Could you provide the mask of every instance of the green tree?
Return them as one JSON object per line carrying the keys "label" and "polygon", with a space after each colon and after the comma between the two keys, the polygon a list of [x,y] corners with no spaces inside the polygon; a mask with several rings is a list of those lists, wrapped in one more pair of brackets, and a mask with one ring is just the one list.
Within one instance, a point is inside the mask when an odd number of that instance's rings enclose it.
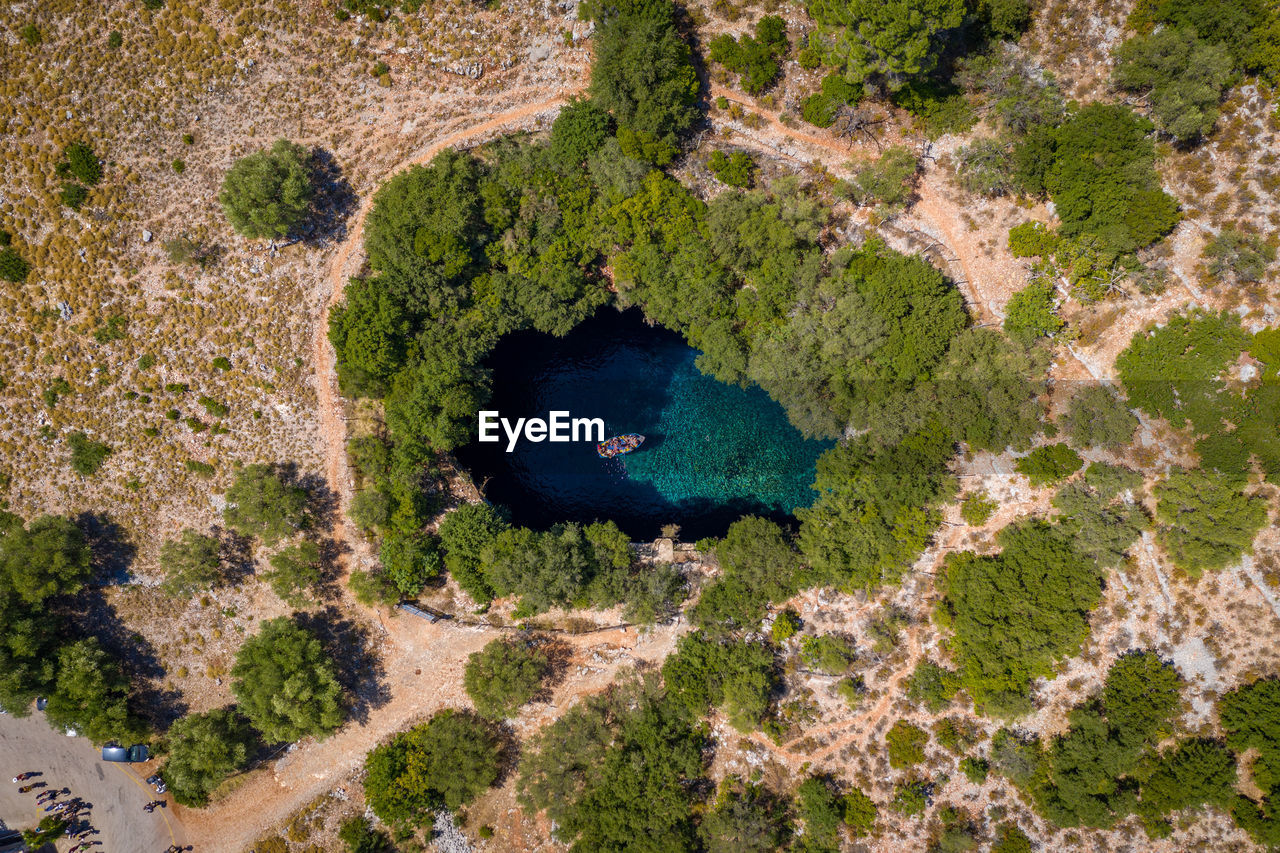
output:
{"label": "green tree", "polygon": [[93,441],[82,430],[69,434],[67,441],[71,451],[70,463],[73,471],[83,476],[91,476],[98,471],[112,451],[110,446],[102,442]]}
{"label": "green tree", "polygon": [[1237,284],[1245,284],[1261,281],[1270,265],[1276,261],[1277,250],[1274,242],[1261,236],[1244,232],[1237,228],[1227,227],[1208,238],[1202,255],[1208,262],[1208,273],[1218,280],[1229,280]]}
{"label": "green tree", "polygon": [[808,777],[798,787],[796,793],[797,812],[805,827],[800,849],[806,853],[816,853],[839,850],[840,844],[839,830],[844,816],[843,803],[828,779],[820,777]]}
{"label": "green tree", "polygon": [[563,168],[570,169],[580,168],[592,154],[601,148],[612,129],[612,121],[608,112],[592,101],[572,99],[562,108],[552,126],[549,144],[551,155]]}
{"label": "green tree", "polygon": [[900,207],[906,204],[914,192],[919,166],[915,153],[905,146],[893,146],[884,151],[876,161],[858,169],[847,188],[852,199],[859,204],[874,202],[882,203],[891,207]]}
{"label": "green tree", "polygon": [[337,729],[345,719],[342,691],[337,679],[334,663],[314,634],[284,616],[264,622],[259,633],[246,640],[237,653],[232,672],[232,691],[240,704],[241,711],[270,743],[298,740],[311,734],[321,739]]}
{"label": "green tree", "polygon": [[380,551],[380,556],[385,572],[403,596],[409,598],[417,596],[428,582],[438,576],[442,563],[436,538],[422,532],[410,532],[388,531],[384,537]]}
{"label": "green tree", "polygon": [[859,80],[876,77],[895,88],[909,78],[927,74],[936,67],[942,37],[945,32],[960,26],[965,17],[965,4],[959,0],[892,0],[888,3],[869,0],[816,0],[810,7],[810,12],[823,28],[828,44],[828,61],[843,68],[850,79]]}
{"label": "green tree", "polygon": [[539,691],[550,672],[550,662],[544,651],[531,641],[511,641],[499,639],[489,643],[481,650],[470,655],[464,673],[464,686],[479,713],[491,719],[500,719],[511,717]]}
{"label": "green tree", "polygon": [[708,160],[708,166],[717,179],[730,186],[744,188],[752,185],[756,168],[756,164],[753,158],[744,152],[736,151],[726,155],[724,151],[718,149],[713,151]]}
{"label": "green tree", "polygon": [[924,746],[929,742],[927,732],[903,720],[898,720],[886,735],[886,743],[890,766],[899,769],[907,769],[925,760]]}
{"label": "green tree", "polygon": [[302,146],[280,139],[268,150],[251,154],[236,161],[225,178],[218,199],[228,220],[239,234],[252,239],[268,237],[277,238],[288,236],[300,225],[310,205],[313,193],[309,171],[310,156]]}
{"label": "green tree", "polygon": [[347,853],[388,853],[393,849],[389,838],[382,831],[375,829],[369,820],[361,815],[346,819],[341,825],[338,834],[339,838],[346,845]]}
{"label": "green tree", "polygon": [[769,698],[777,685],[773,650],[765,644],[714,638],[702,632],[692,632],[678,640],[676,653],[669,656],[663,664],[662,675],[671,701],[682,704],[693,717],[704,716],[711,707],[724,707],[731,724],[739,731],[746,732],[757,728],[768,708]]}
{"label": "green tree", "polygon": [[1222,475],[1199,469],[1172,468],[1166,479],[1156,485],[1157,518],[1162,524],[1159,530],[1159,540],[1176,566],[1195,577],[1205,570],[1217,570],[1226,567],[1251,549],[1253,539],[1266,523],[1268,515],[1267,500],[1260,495],[1247,495]]}
{"label": "green tree", "polygon": [[21,283],[25,281],[30,271],[31,267],[16,250],[10,247],[0,248],[0,279],[15,283]]}
{"label": "green tree", "polygon": [[73,594],[81,590],[91,571],[90,550],[80,529],[69,518],[47,515],[36,518],[24,526],[16,516],[0,512],[0,591],[10,592],[27,604],[38,605],[50,596]]}
{"label": "green tree", "polygon": [[1218,105],[1224,90],[1233,76],[1232,58],[1225,44],[1213,44],[1198,37],[1194,30],[1175,27],[1165,27],[1158,31],[1128,39],[1115,50],[1114,80],[1121,89],[1148,93],[1152,116],[1160,128],[1178,141],[1192,141],[1211,132],[1218,116]]}
{"label": "green tree", "polygon": [[446,514],[438,529],[441,544],[445,552],[444,563],[451,576],[474,598],[482,603],[486,603],[493,598],[493,591],[483,575],[484,555],[497,537],[508,525],[492,505],[486,503],[464,504]]}
{"label": "green tree", "polygon": [[169,757],[162,770],[162,776],[177,802],[185,806],[202,807],[208,804],[210,794],[230,775],[246,767],[257,742],[257,736],[246,720],[232,708],[221,708],[202,713],[190,714],[176,721],[168,733]]}
{"label": "green tree", "polygon": [[304,607],[312,603],[311,593],[321,580],[321,550],[315,542],[305,540],[273,554],[269,561],[273,569],[263,576],[271,585],[277,596],[294,607]]}
{"label": "green tree", "polygon": [[692,785],[701,779],[705,737],[683,706],[665,700],[656,678],[615,684],[605,694],[588,697],[533,737],[523,751],[517,788],[521,804],[532,812],[544,811],[555,827],[555,837],[576,853],[631,850],[640,838],[653,850],[695,850]]}
{"label": "green tree", "polygon": [[388,290],[385,282],[377,278],[355,278],[350,281],[344,291],[344,302],[330,311],[329,336],[337,354],[340,385],[344,393],[356,396],[384,396],[388,390],[391,378],[403,367],[406,357],[406,342],[410,334],[409,321],[403,307]]}
{"label": "green tree", "polygon": [[1033,848],[1030,838],[1015,824],[1006,822],[997,827],[996,836],[991,849],[992,853],[1032,853]]}
{"label": "green tree", "polygon": [[503,743],[490,724],[470,714],[452,709],[445,709],[435,714],[428,722],[396,735],[390,742],[371,751],[366,759],[365,796],[374,813],[386,823],[398,826],[417,826],[430,819],[433,812],[441,807],[456,810],[474,800],[497,780],[503,756]]}
{"label": "green tree", "polygon": [[1006,316],[1003,322],[1003,328],[1010,337],[1028,347],[1041,337],[1052,337],[1064,328],[1066,323],[1055,311],[1054,287],[1047,281],[1036,281],[1014,294],[1006,305]]}
{"label": "green tree", "polygon": [[724,65],[726,69],[740,75],[742,87],[753,96],[762,93],[772,85],[780,73],[780,62],[789,51],[790,45],[786,38],[784,18],[774,15],[766,15],[756,23],[755,36],[745,35],[738,39],[726,34],[719,35],[709,43],[708,54],[711,61]]}
{"label": "green tree", "polygon": [[234,484],[227,491],[224,518],[228,526],[243,535],[261,539],[264,544],[272,545],[306,527],[308,522],[307,506],[308,494],[304,488],[289,483],[268,464],[252,464],[241,469]]}
{"label": "green tree", "polygon": [[914,702],[923,704],[930,712],[936,713],[949,706],[961,686],[956,672],[930,661],[922,660],[916,666],[908,682],[908,697]]}
{"label": "green tree", "polygon": [[159,559],[166,576],[163,587],[168,594],[185,598],[198,590],[215,586],[222,578],[221,546],[216,538],[199,533],[193,529],[187,528],[182,531],[178,538],[165,543],[160,550]]}
{"label": "green tree", "polygon": [[733,523],[714,551],[722,570],[720,577],[705,589],[690,615],[691,622],[705,629],[734,630],[750,630],[764,618],[767,605],[785,600],[795,593],[799,560],[794,548],[780,527],[772,521],[747,515]]}
{"label": "green tree", "polygon": [[56,728],[74,729],[97,744],[112,740],[132,740],[144,734],[144,727],[128,710],[129,682],[118,662],[102,649],[97,639],[92,637],[62,647],[59,651],[57,677],[45,711],[47,721]]}
{"label": "green tree", "polygon": [[859,789],[855,788],[847,793],[844,799],[844,823],[848,825],[855,836],[862,836],[870,834],[874,827],[878,813],[878,809],[873,800],[864,792]]}
{"label": "green tree", "polygon": [[1073,445],[1079,448],[1100,447],[1113,450],[1129,445],[1139,424],[1138,419],[1127,406],[1122,396],[1109,385],[1089,385],[1077,392],[1070,400],[1062,424]]}
{"label": "green tree", "polygon": [[431,449],[448,452],[469,441],[476,422],[476,413],[489,398],[489,377],[487,372],[452,361],[434,359],[412,363],[394,377],[386,402],[386,420],[392,434],[397,440],[425,442]]}
{"label": "green tree", "polygon": [[1015,467],[1018,472],[1028,477],[1033,488],[1038,488],[1061,481],[1083,467],[1083,458],[1066,444],[1057,443],[1038,447],[1026,456],[1018,460]]}
{"label": "green tree", "polygon": [[705,814],[698,828],[698,835],[707,853],[772,853],[783,848],[787,832],[786,804],[761,786],[749,783],[744,784],[735,779],[725,779],[711,807]]}

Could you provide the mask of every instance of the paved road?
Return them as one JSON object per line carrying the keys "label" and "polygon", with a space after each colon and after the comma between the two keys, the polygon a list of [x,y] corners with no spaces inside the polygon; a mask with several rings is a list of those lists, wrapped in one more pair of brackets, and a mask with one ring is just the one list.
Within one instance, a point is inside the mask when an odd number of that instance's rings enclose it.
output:
{"label": "paved road", "polygon": [[[0,714],[0,817],[9,827],[21,829],[34,825],[45,812],[35,804],[35,796],[41,789],[20,795],[10,778],[22,772],[37,771],[45,774],[32,781],[46,781],[51,788],[69,788],[72,794],[92,804],[87,821],[101,833],[92,838],[103,843],[93,848],[94,853],[162,853],[173,843],[184,843],[181,828],[165,808],[158,808],[151,814],[144,813],[143,807],[147,802],[158,798],[132,766],[100,761],[100,751],[83,737],[68,737],[51,729],[39,711],[24,719]],[[64,840],[57,846],[64,851],[70,845]]]}

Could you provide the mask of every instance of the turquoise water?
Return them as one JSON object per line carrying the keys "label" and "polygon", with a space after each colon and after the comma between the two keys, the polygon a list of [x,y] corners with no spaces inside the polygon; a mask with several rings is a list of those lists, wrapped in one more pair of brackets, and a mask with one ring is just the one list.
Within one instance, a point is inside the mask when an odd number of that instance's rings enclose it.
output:
{"label": "turquoise water", "polygon": [[608,308],[561,339],[537,333],[519,333],[503,339],[487,361],[494,374],[493,409],[512,422],[519,417],[547,417],[551,410],[569,411],[574,418],[603,418],[607,435],[637,432],[647,437],[638,451],[609,461],[598,458],[593,443],[535,443],[522,439],[510,454],[505,443],[472,443],[457,454],[491,502],[508,506],[516,523],[543,528],[558,521],[614,520],[634,538],[653,538],[664,523],[680,524],[685,539],[722,534],[731,522],[747,512],[782,517],[812,502],[815,461],[832,443],[807,440],[790,425],[782,408],[757,387],[744,388],[723,384],[700,373],[694,363],[697,355],[676,333],[646,325],[638,311],[620,313]]}

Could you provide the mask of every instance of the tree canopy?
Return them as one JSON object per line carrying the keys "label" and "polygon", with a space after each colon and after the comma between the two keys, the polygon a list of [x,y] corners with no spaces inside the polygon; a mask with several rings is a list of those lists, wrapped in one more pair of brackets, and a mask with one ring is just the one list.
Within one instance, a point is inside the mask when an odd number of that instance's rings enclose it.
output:
{"label": "tree canopy", "polygon": [[512,716],[539,691],[550,672],[550,662],[545,652],[531,641],[497,639],[489,643],[481,650],[470,655],[467,661],[463,682],[466,690],[481,715],[493,719],[501,719]]}
{"label": "tree canopy", "polygon": [[227,491],[224,518],[228,526],[245,536],[260,538],[264,544],[273,545],[304,528],[308,522],[307,508],[308,496],[304,488],[290,483],[270,465],[252,464],[241,469],[234,484]]}
{"label": "tree canopy", "polygon": [[232,708],[222,708],[206,712],[190,714],[176,721],[168,733],[169,757],[162,770],[162,776],[177,802],[185,806],[202,807],[208,803],[210,793],[230,775],[245,767],[257,742],[257,736],[246,720]]}
{"label": "tree canopy", "polygon": [[336,730],[345,719],[342,689],[337,680],[334,663],[315,634],[285,617],[265,621],[259,632],[246,640],[237,653],[232,672],[232,693],[236,696],[241,711],[269,743],[297,740],[310,735],[322,738]]}
{"label": "tree canopy", "polygon": [[219,197],[225,215],[237,232],[249,238],[278,238],[287,236],[299,226],[309,208],[313,192],[309,170],[310,154],[299,145],[280,138],[269,149],[238,159],[225,177]]}

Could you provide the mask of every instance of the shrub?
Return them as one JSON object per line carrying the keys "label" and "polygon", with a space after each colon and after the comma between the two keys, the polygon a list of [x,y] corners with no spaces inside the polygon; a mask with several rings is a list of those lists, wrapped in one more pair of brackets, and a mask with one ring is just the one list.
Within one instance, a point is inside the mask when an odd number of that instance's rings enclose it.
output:
{"label": "shrub", "polygon": [[380,557],[385,572],[403,596],[409,598],[417,596],[428,582],[438,576],[442,565],[437,539],[423,532],[391,530],[384,537],[380,550]]}
{"label": "shrub", "polygon": [[88,198],[88,189],[80,184],[72,182],[65,182],[62,187],[60,197],[62,204],[78,212]]}
{"label": "shrub", "polygon": [[981,785],[986,781],[990,768],[988,762],[984,759],[973,757],[967,757],[962,759],[959,766],[962,772],[970,782],[977,785]]}
{"label": "shrub", "polygon": [[184,161],[181,159],[174,159],[171,164],[173,171],[178,174],[182,174],[185,170],[186,166]]}
{"label": "shrub", "polygon": [[537,693],[548,674],[550,662],[545,653],[532,643],[499,639],[491,642],[481,650],[469,656],[464,674],[464,686],[480,714],[491,719],[502,719],[512,716]]}
{"label": "shrub", "polygon": [[736,151],[726,155],[723,151],[717,150],[711,154],[707,164],[717,179],[730,186],[744,188],[752,185],[756,168],[756,162],[750,156],[743,152]]}
{"label": "shrub", "polygon": [[248,238],[285,237],[300,225],[309,207],[313,192],[309,172],[309,156],[305,148],[280,138],[269,150],[249,155],[235,162],[224,180],[219,200],[228,219],[237,232]]}
{"label": "shrub", "polygon": [[816,670],[829,674],[838,675],[848,671],[856,660],[856,652],[852,641],[836,634],[825,634],[817,637],[802,637],[801,642],[800,656],[806,665]]}
{"label": "shrub", "polygon": [[39,45],[43,40],[41,31],[33,24],[28,23],[19,29],[19,35],[22,40],[31,46]]}
{"label": "shrub", "polygon": [[895,812],[908,817],[922,814],[928,806],[931,786],[927,782],[917,780],[900,783],[894,787],[894,793],[890,806]]}
{"label": "shrub", "polygon": [[929,661],[923,659],[917,665],[910,678],[908,686],[908,696],[910,700],[924,705],[929,711],[936,713],[948,706],[960,688],[960,682],[956,672]]}
{"label": "shrub", "polygon": [[549,145],[552,156],[565,168],[579,167],[604,144],[612,128],[612,120],[609,114],[591,101],[574,99],[563,107],[552,126]]}
{"label": "shrub", "polygon": [[230,414],[230,408],[226,404],[207,396],[200,396],[197,401],[204,407],[208,414],[214,417],[225,417]]}
{"label": "shrub", "polygon": [[1059,240],[1058,236],[1040,221],[1030,221],[1013,227],[1009,231],[1008,242],[1011,253],[1016,257],[1029,257],[1038,256],[1047,258],[1052,256],[1056,250]]}
{"label": "shrub", "polygon": [[368,819],[361,815],[346,819],[341,825],[338,834],[339,838],[346,846],[347,853],[386,853],[393,849],[389,838],[382,831],[375,829]]}
{"label": "shrub", "polygon": [[860,168],[847,187],[852,199],[861,204],[874,201],[886,204],[893,207],[905,204],[914,190],[918,167],[918,161],[914,153],[906,146],[895,146],[886,150],[876,162]]}
{"label": "shrub", "polygon": [[229,527],[246,536],[256,536],[269,546],[304,528],[308,522],[307,509],[308,494],[304,488],[287,483],[269,465],[255,464],[242,468],[236,481],[227,492],[224,518]]}
{"label": "shrub", "polygon": [[977,527],[984,525],[995,513],[999,508],[999,503],[984,493],[979,492],[967,495],[961,503],[960,508],[961,517],[967,524]]}
{"label": "shrub", "polygon": [[74,142],[65,147],[63,154],[67,171],[86,185],[94,186],[102,179],[102,169],[97,156],[91,147],[83,142]]}
{"label": "shrub", "polygon": [[139,357],[137,364],[137,369],[140,371],[147,371],[156,364],[157,360],[153,354],[149,353],[145,353]]}
{"label": "shrub", "polygon": [[169,541],[162,546],[159,555],[159,561],[166,574],[163,587],[168,594],[187,597],[194,592],[215,585],[221,578],[222,561],[220,543],[214,538],[188,528],[182,531],[178,539]]}
{"label": "shrub", "polygon": [[873,800],[861,790],[854,788],[844,797],[844,823],[849,826],[854,836],[863,836],[868,834],[872,831],[878,814],[878,810]]}
{"label": "shrub", "polygon": [[112,30],[108,36],[107,45],[110,50],[118,50],[123,44],[123,37],[119,30]]}
{"label": "shrub", "polygon": [[1083,466],[1083,460],[1078,453],[1065,444],[1058,443],[1039,447],[1026,456],[1018,460],[1015,466],[1016,470],[1028,477],[1033,488],[1039,488],[1063,480]]}
{"label": "shrub", "polygon": [[1223,475],[1199,469],[1185,469],[1174,467],[1164,481],[1156,485],[1154,491],[1157,502],[1157,518],[1162,524],[1157,536],[1174,564],[1195,578],[1205,570],[1217,570],[1227,566],[1251,549],[1253,539],[1266,523],[1268,515],[1267,501],[1262,495],[1248,495]]}
{"label": "shrub", "polygon": [[91,476],[98,471],[106,459],[112,452],[112,448],[105,443],[92,441],[84,432],[78,431],[69,435],[67,440],[71,450],[71,458],[70,463],[73,470],[83,476]]}
{"label": "shrub", "polygon": [[1218,104],[1233,75],[1232,60],[1226,45],[1211,43],[1198,37],[1193,29],[1165,27],[1159,31],[1130,38],[1116,48],[1113,77],[1120,89],[1147,92],[1152,116],[1158,126],[1176,140],[1184,142],[1194,140],[1211,132],[1218,116]]}
{"label": "shrub", "polygon": [[890,765],[897,769],[909,768],[923,761],[925,757],[924,748],[928,741],[927,732],[903,720],[898,720],[886,735],[886,741]]}
{"label": "shrub", "polygon": [[25,281],[31,269],[30,265],[12,248],[7,247],[0,250],[0,278],[13,283],[21,283]]}
{"label": "shrub", "polygon": [[789,50],[789,44],[786,38],[784,21],[780,16],[768,15],[756,23],[755,36],[744,36],[739,40],[724,33],[710,41],[708,55],[711,61],[724,65],[727,69],[741,75],[741,84],[746,91],[754,95],[763,92],[771,86],[781,71],[779,62]]}
{"label": "shrub", "polygon": [[1277,253],[1275,243],[1256,235],[1246,233],[1234,228],[1225,228],[1209,238],[1203,251],[1203,256],[1208,262],[1207,268],[1210,275],[1219,280],[1231,280],[1238,284],[1258,282],[1262,280],[1269,265],[1276,261]]}
{"label": "shrub", "polygon": [[1114,388],[1104,385],[1090,385],[1077,392],[1072,398],[1063,419],[1063,425],[1071,443],[1080,448],[1101,447],[1114,450],[1130,444],[1139,422],[1124,400]]}
{"label": "shrub", "polygon": [[788,608],[778,613],[771,628],[771,636],[774,642],[779,643],[783,642],[796,634],[801,629],[801,619],[794,610]]}
{"label": "shrub", "polygon": [[94,331],[93,336],[96,342],[100,344],[105,344],[124,339],[127,335],[128,319],[120,315],[112,315],[100,326]]}
{"label": "shrub", "polygon": [[1051,337],[1059,332],[1067,324],[1055,311],[1055,293],[1053,285],[1044,280],[1033,282],[1013,295],[1007,303],[1003,328],[1010,337],[1025,346],[1029,346],[1042,337]]}
{"label": "shrub", "polygon": [[311,603],[310,591],[319,584],[322,578],[321,569],[321,553],[318,545],[310,541],[304,541],[274,554],[269,560],[272,570],[263,576],[270,584],[274,592],[283,600],[295,607],[303,607]]}

